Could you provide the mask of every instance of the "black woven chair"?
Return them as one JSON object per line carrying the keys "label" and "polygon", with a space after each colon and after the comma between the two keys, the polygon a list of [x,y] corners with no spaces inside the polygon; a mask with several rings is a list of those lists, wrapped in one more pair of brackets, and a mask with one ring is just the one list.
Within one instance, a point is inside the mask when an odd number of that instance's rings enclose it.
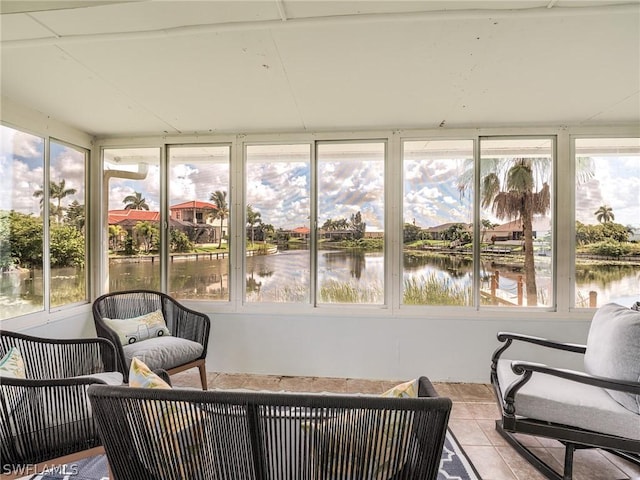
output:
{"label": "black woven chair", "polygon": [[[105,294],[94,301],[92,308],[97,336],[108,339],[116,345],[122,373],[128,383],[128,372],[131,360],[135,356],[139,358],[153,370],[164,369],[171,375],[194,367],[198,367],[203,390],[207,389],[206,369],[205,364],[210,328],[210,321],[208,316],[184,306],[168,295],[161,292],[145,290],[134,290]],[[154,338],[123,346],[116,331],[109,327],[103,319],[124,320],[148,314],[160,309],[172,337]],[[183,348],[186,343],[188,348]]]}
{"label": "black woven chair", "polygon": [[14,346],[20,353],[24,362],[26,379],[0,377],[0,456],[4,478],[11,478],[11,472],[18,476],[37,472],[37,464],[50,466],[101,452],[101,441],[91,411],[87,395],[88,385],[110,382],[121,383],[123,378],[118,371],[116,349],[110,341],[103,339],[46,339],[3,330],[0,334],[0,359]]}
{"label": "black woven chair", "polygon": [[[261,479],[349,479],[432,480],[437,478],[452,400],[443,397],[399,398],[336,395],[206,391],[175,389],[148,389],[102,386],[93,386],[88,390],[114,480],[216,479],[220,480]],[[420,381],[420,394],[437,395],[424,376]]]}

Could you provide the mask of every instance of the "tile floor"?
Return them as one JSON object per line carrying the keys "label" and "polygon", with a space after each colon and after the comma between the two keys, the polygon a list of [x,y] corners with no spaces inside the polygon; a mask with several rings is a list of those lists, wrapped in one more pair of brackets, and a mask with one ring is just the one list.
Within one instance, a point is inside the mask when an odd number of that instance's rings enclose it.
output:
{"label": "tile floor", "polygon": [[[492,389],[488,384],[433,383],[440,395],[450,397],[454,403],[449,426],[480,474],[482,480],[544,480],[542,476],[517,454],[494,429],[494,422],[499,416]],[[208,373],[208,385],[209,389],[244,389],[257,390],[378,394],[403,381],[368,380],[344,378],[304,377]],[[613,455],[599,450],[577,450],[574,457],[574,480],[618,480],[629,479],[640,480],[640,468]],[[565,450],[559,442],[527,436],[526,441],[546,460],[551,459],[556,469],[561,470]],[[174,375],[171,380],[175,386],[196,387],[200,385],[197,371],[193,370]]]}

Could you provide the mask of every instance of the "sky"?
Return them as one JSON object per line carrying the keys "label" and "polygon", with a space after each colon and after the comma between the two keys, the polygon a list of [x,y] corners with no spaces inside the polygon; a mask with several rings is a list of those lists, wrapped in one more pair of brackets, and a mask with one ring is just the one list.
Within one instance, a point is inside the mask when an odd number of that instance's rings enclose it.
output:
{"label": "sky", "polygon": [[[0,189],[3,193],[0,197],[0,211],[14,210],[24,213],[40,214],[40,198],[32,196],[34,192],[43,188],[44,158],[43,154],[44,144],[42,138],[8,128],[0,125]],[[76,194],[67,196],[63,201],[63,205],[67,205],[74,200],[84,204],[85,188],[84,152],[52,141],[51,146],[51,161],[50,180],[58,183],[65,178],[65,189],[76,189]],[[5,192],[12,192],[12,195],[6,195]]]}
{"label": "sky", "polygon": [[[320,225],[327,219],[347,219],[360,210],[368,231],[383,231],[384,205],[384,143],[372,143],[358,151],[357,147],[339,152],[339,147],[319,152],[318,173],[318,221]],[[246,167],[247,189],[247,203],[261,213],[263,222],[271,224],[276,228],[292,228],[309,225],[310,186],[309,145],[298,145],[286,152],[275,148],[268,156],[252,155]],[[471,222],[470,198],[461,198],[456,186],[462,168],[460,160],[443,158],[413,158],[405,162],[404,177],[404,221],[425,227],[451,222]],[[611,206],[617,223],[640,227],[640,156],[624,155],[593,156],[594,174],[591,180],[579,186],[576,193],[576,219],[587,224],[597,223],[594,213],[602,204]],[[43,142],[40,138],[2,126],[0,150],[0,187],[3,192],[12,192],[12,196],[0,195],[0,210],[14,210],[26,213],[39,213],[39,199],[33,197],[33,192],[43,186]],[[205,147],[195,156],[176,157],[171,169],[170,204],[193,200],[209,201],[210,194],[216,190],[229,191],[229,146]],[[121,200],[137,191],[141,192],[152,210],[158,210],[160,188],[159,149],[153,148],[155,160],[151,160],[145,180],[112,179],[109,185],[109,209],[122,209],[125,205]],[[51,180],[65,179],[67,188],[77,188],[79,193],[64,200],[65,206],[75,198],[82,204],[84,193],[84,171],[80,152],[52,143]],[[137,168],[117,166],[130,171]]]}

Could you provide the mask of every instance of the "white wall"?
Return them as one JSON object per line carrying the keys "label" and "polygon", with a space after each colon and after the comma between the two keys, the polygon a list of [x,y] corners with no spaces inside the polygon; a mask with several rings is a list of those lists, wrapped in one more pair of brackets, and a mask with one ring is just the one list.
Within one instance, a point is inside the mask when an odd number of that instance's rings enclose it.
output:
{"label": "white wall", "polygon": [[[476,318],[406,318],[337,316],[326,316],[217,314],[210,314],[212,321],[207,367],[210,371],[286,375],[345,377],[399,380],[425,375],[436,381],[469,382],[488,383],[491,354],[500,345],[496,338],[497,331],[516,331],[576,343],[585,343],[590,322],[582,319],[523,320],[522,315],[514,315],[512,319],[492,320]],[[518,357],[553,364],[563,359],[569,368],[581,368],[581,358],[573,354],[546,354],[538,347],[513,349],[524,356]],[[534,358],[535,351],[543,356]]]}
{"label": "white wall", "polygon": [[[207,365],[208,372],[245,373],[273,375],[342,377],[399,380],[425,375],[435,381],[488,383],[491,354],[500,344],[495,338],[498,331],[515,331],[575,343],[585,343],[590,322],[583,319],[528,320],[515,316],[511,319],[491,320],[476,318],[379,317],[275,315],[209,313],[212,320]],[[91,337],[96,335],[90,312],[87,307],[85,312],[80,312],[20,331],[32,335],[57,338]],[[581,357],[573,354],[553,354],[537,347],[516,348],[510,347],[519,359],[526,359],[580,369]],[[192,302],[189,306],[197,309],[199,304]]]}

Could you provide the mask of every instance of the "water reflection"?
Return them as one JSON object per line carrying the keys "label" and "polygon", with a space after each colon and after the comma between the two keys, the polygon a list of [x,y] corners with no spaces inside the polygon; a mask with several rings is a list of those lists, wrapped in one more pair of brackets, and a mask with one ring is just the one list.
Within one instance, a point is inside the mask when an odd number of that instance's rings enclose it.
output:
{"label": "water reflection", "polygon": [[[309,287],[311,283],[310,254],[309,250],[286,250],[273,255],[246,257],[246,302],[310,302]],[[318,288],[331,283],[351,285],[361,290],[370,289],[376,293],[367,302],[380,304],[383,300],[384,257],[382,252],[348,251],[320,251],[318,257]],[[227,259],[204,258],[196,260],[175,260],[170,265],[170,293],[176,298],[225,301],[229,299],[229,267]],[[631,265],[578,265],[576,269],[576,304],[581,307],[591,291],[597,292],[597,306],[614,300],[626,306],[639,299],[640,293],[640,267]],[[437,282],[461,289],[471,288],[473,279],[473,261],[468,255],[430,256],[417,256],[406,253],[403,257],[403,280],[436,278]],[[43,310],[42,270],[36,269],[7,272],[0,274],[0,319]],[[110,264],[110,291],[144,288],[160,289],[160,272],[158,263],[146,262],[133,263],[119,262]],[[52,269],[51,289],[53,293],[52,304],[65,304],[84,300],[84,270],[67,269]],[[508,265],[496,265],[487,260],[481,267],[482,290],[490,288],[490,279],[496,269],[500,270],[500,288],[506,291],[516,291],[519,271],[511,271]],[[537,264],[542,291],[551,291],[551,264]],[[546,304],[551,298],[542,298]]]}

